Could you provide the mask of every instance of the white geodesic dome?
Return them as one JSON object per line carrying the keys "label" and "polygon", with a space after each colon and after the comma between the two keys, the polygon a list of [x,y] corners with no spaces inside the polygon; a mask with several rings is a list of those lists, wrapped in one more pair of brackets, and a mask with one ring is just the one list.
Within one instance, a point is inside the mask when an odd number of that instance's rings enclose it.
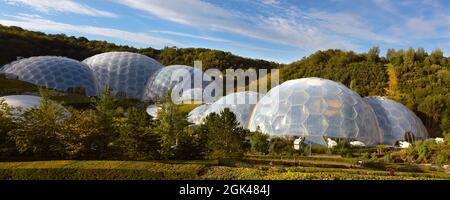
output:
{"label": "white geodesic dome", "polygon": [[37,96],[27,95],[9,95],[11,96],[6,96],[0,97],[0,101],[3,100],[9,106],[13,108],[19,108],[25,110],[38,107],[40,105],[41,97]]}
{"label": "white geodesic dome", "polygon": [[258,103],[255,107],[249,125],[249,130],[255,130],[259,127],[262,132],[272,135],[272,136],[281,135],[304,137],[307,142],[323,145],[327,145],[325,138],[342,138],[360,141],[367,145],[374,145],[382,142],[382,135],[378,126],[375,113],[369,105],[355,92],[343,85],[329,80],[318,78],[302,78],[288,81],[270,90]]}
{"label": "white geodesic dome", "polygon": [[[383,143],[389,145],[394,145],[400,141],[409,141],[412,139],[425,139],[428,137],[428,133],[425,127],[420,119],[413,112],[403,105],[393,100],[389,99],[385,97],[367,97],[363,99],[373,108],[373,109],[377,117],[379,126],[383,132],[384,136]],[[415,138],[407,138],[412,136]],[[413,134],[408,136],[408,133]]]}
{"label": "white geodesic dome", "polygon": [[[9,107],[13,108],[12,113],[15,117],[22,114],[26,111],[34,108],[38,108],[41,104],[42,98],[38,96],[28,95],[8,95],[10,96],[6,96],[0,97],[0,102],[2,101],[8,105]],[[64,115],[65,117],[70,116],[71,113],[61,105],[57,104],[58,106],[64,110]]]}
{"label": "white geodesic dome", "polygon": [[145,86],[150,77],[158,70],[165,67],[157,61],[144,55],[128,52],[108,52],[89,57],[82,62],[86,63],[92,70],[98,79],[100,90],[103,90],[107,85],[111,88],[111,93],[115,96],[137,99],[142,99]]}
{"label": "white geodesic dome", "polygon": [[207,81],[203,80],[204,73],[200,69],[184,65],[171,65],[161,69],[152,76],[148,82],[145,88],[144,96],[144,100],[149,101],[159,101],[163,99],[170,91],[176,89],[182,91],[180,95],[181,98],[183,90],[180,90],[183,88],[187,90],[197,88],[204,88],[212,81]]}
{"label": "white geodesic dome", "polygon": [[197,119],[191,121],[199,125],[203,121],[205,117],[211,113],[215,113],[219,114],[221,112],[226,108],[229,108],[231,112],[232,112],[236,115],[236,119],[239,123],[241,127],[247,128],[249,119],[254,107],[258,101],[262,96],[260,93],[254,92],[247,91],[243,92],[232,93],[221,98],[212,104],[205,107],[207,109],[199,108],[199,110],[194,110],[190,114],[191,118]]}
{"label": "white geodesic dome", "polygon": [[39,56],[37,57],[32,57],[18,60],[6,65],[2,68],[1,73],[10,75],[14,75],[20,80],[25,81],[30,83],[64,92],[68,92],[70,89],[83,88],[86,95],[91,96],[96,96],[98,93],[98,83],[96,78],[87,65],[78,61],[69,58],[52,56]]}

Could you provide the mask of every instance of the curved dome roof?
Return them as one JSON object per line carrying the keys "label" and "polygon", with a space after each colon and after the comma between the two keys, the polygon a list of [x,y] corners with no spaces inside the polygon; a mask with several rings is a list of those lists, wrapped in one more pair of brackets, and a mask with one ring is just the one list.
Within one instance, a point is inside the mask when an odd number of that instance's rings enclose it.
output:
{"label": "curved dome roof", "polygon": [[1,68],[3,73],[16,75],[19,80],[54,89],[59,91],[66,92],[70,89],[80,88],[80,87],[84,88],[85,94],[89,96],[96,96],[98,93],[98,83],[94,75],[87,65],[75,60],[69,58],[52,56],[41,56],[37,57],[32,57],[15,61]]}
{"label": "curved dome roof", "polygon": [[[0,101],[4,99],[4,102],[14,109],[12,113],[15,115],[19,115],[23,113],[25,111],[34,108],[38,108],[40,105],[42,98],[38,96],[26,95],[9,95],[11,96],[6,96],[0,97]],[[70,112],[61,105],[59,104],[56,105],[64,110],[64,116],[69,116]]]}
{"label": "curved dome roof", "polygon": [[199,84],[198,87],[202,86],[203,88],[207,86],[210,81],[202,81],[204,73],[200,69],[184,65],[171,65],[161,69],[151,77],[147,84],[145,88],[144,100],[148,100],[157,101],[162,100],[168,92],[176,87],[181,90],[181,88],[188,88],[192,89],[197,87],[195,84]]}
{"label": "curved dome roof", "polygon": [[109,85],[114,96],[122,96],[137,99],[142,99],[145,85],[150,77],[158,70],[164,66],[152,58],[140,54],[128,52],[107,52],[90,57],[82,61],[85,63],[92,69],[98,80],[100,90],[104,89],[106,85]]}
{"label": "curved dome roof", "polygon": [[306,141],[312,142],[317,144],[326,145],[324,137],[335,138],[343,138],[361,141],[367,145],[374,145],[382,142],[382,135],[378,127],[375,114],[372,109],[358,94],[341,84],[329,80],[318,78],[305,78],[287,81],[280,85],[270,90],[258,103],[255,108],[249,124],[249,130],[255,130],[259,127],[261,131],[271,135],[285,135],[305,137]]}
{"label": "curved dome roof", "polygon": [[409,132],[413,134],[415,138],[421,139],[425,139],[428,137],[428,133],[425,127],[422,122],[413,112],[403,105],[397,102],[384,97],[367,97],[363,99],[373,108],[373,109],[376,114],[380,128],[382,129],[384,136],[384,144],[393,145],[398,141],[403,141],[407,140],[405,134]]}
{"label": "curved dome roof", "polygon": [[197,124],[201,123],[203,119],[211,113],[219,113],[225,109],[225,108],[229,108],[231,112],[233,112],[236,116],[237,121],[240,123],[240,126],[246,128],[248,124],[253,109],[257,102],[262,96],[261,94],[254,92],[247,91],[243,92],[232,93],[221,98],[214,103],[209,106],[204,110],[194,110],[189,114],[190,118],[196,119],[196,121],[192,120],[192,122]]}

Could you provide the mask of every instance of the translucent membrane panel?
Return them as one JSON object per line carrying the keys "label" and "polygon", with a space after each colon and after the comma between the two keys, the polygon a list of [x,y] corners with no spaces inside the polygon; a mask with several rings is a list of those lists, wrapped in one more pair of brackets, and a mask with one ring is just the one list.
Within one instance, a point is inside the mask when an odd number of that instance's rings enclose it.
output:
{"label": "translucent membrane panel", "polygon": [[96,78],[93,73],[86,64],[80,62],[69,58],[50,56],[41,56],[37,57],[34,57],[18,60],[6,65],[2,69],[2,73],[14,75],[20,80],[32,83],[41,86],[57,90],[63,92],[78,92],[83,93],[89,96],[96,96],[98,93],[98,83]]}
{"label": "translucent membrane panel", "polygon": [[413,112],[403,105],[399,103],[384,97],[367,97],[363,99],[373,108],[373,109],[376,114],[380,127],[384,135],[384,139],[383,143],[389,145],[394,145],[398,141],[402,141],[406,140],[405,136],[408,132],[413,134],[416,139],[425,139],[428,137],[428,133],[425,127],[422,122]]}
{"label": "translucent membrane panel", "polygon": [[149,79],[155,72],[164,67],[162,64],[151,58],[140,54],[127,52],[109,52],[96,55],[86,59],[83,62],[87,64],[91,68],[98,80],[100,90],[103,90],[108,84],[111,89],[112,94],[117,97],[118,96],[136,99],[142,99],[143,97],[144,89]]}
{"label": "translucent membrane panel", "polygon": [[188,115],[188,121],[192,123],[197,124],[197,125],[202,123],[202,121],[206,116],[206,112],[211,105],[209,104],[203,104],[205,105],[201,105],[192,110]]}
{"label": "translucent membrane panel", "polygon": [[180,98],[183,94],[183,93],[190,89],[199,88],[204,88],[212,81],[204,81],[203,79],[204,73],[200,69],[188,66],[182,65],[173,65],[162,68],[158,72],[153,76],[152,76],[145,87],[144,100],[160,101],[172,90],[177,86],[177,91],[181,91]]}
{"label": "translucent membrane panel", "polygon": [[211,113],[215,113],[219,114],[221,112],[226,108],[229,108],[231,112],[233,112],[236,116],[237,121],[239,122],[240,126],[245,128],[248,126],[248,122],[251,115],[254,107],[257,102],[262,96],[261,94],[255,92],[251,92],[245,91],[247,92],[243,92],[233,93],[223,97],[214,103],[210,105],[204,105],[197,108],[192,111],[189,115],[190,121],[197,124],[201,123],[205,117]]}
{"label": "translucent membrane panel", "polygon": [[290,80],[270,90],[259,102],[255,107],[254,111],[249,123],[250,130],[255,130],[259,127],[264,132],[271,135],[279,135],[304,136],[308,142],[308,138],[314,138],[315,143],[326,144],[322,140],[323,137],[339,138],[346,138],[352,140],[359,140],[369,145],[374,145],[382,142],[382,135],[378,126],[375,114],[370,106],[356,93],[341,84],[329,80],[318,78],[302,78],[304,79]]}

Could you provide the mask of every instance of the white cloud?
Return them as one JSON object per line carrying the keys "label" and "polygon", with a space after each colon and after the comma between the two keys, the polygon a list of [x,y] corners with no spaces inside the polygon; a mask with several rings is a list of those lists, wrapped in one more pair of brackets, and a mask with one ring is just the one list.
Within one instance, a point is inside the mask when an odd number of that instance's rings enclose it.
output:
{"label": "white cloud", "polygon": [[418,18],[411,18],[407,20],[405,26],[409,33],[413,35],[419,36],[426,37],[434,36],[436,33],[436,27],[433,21],[429,21]]}
{"label": "white cloud", "polygon": [[107,11],[101,10],[96,9],[83,4],[78,3],[72,0],[3,0],[10,4],[17,5],[24,5],[29,6],[41,12],[47,13],[52,11],[61,12],[66,12],[79,14],[91,16],[106,17],[117,17],[117,15],[113,13]]}
{"label": "white cloud", "polygon": [[152,30],[151,33],[156,33],[172,35],[180,36],[185,37],[197,39],[212,41],[217,42],[225,42],[227,43],[232,41],[221,38],[207,36],[197,35],[190,34],[179,32],[172,31],[156,30]]}
{"label": "white cloud", "polygon": [[280,4],[280,0],[261,0],[262,3],[268,5],[276,5]]}
{"label": "white cloud", "polygon": [[161,47],[168,45],[179,45],[179,43],[169,39],[161,38],[152,36],[145,33],[134,32],[130,32],[122,30],[109,28],[91,26],[83,25],[76,25],[56,22],[54,21],[45,19],[38,16],[34,15],[19,14],[18,16],[12,16],[15,18],[11,20],[5,19],[0,19],[0,24],[8,26],[18,26],[27,29],[41,31],[45,31],[62,32],[66,33],[71,32],[76,33],[80,33],[84,35],[93,35],[100,36],[122,40],[139,44]]}
{"label": "white cloud", "polygon": [[275,10],[273,15],[251,15],[233,10],[229,10],[204,1],[192,0],[114,0],[118,3],[135,9],[144,11],[153,16],[169,21],[205,30],[232,33],[260,40],[277,44],[286,45],[307,50],[313,50],[333,48],[352,49],[358,48],[358,44],[354,42],[355,39],[371,41],[375,40],[387,43],[392,41],[385,37],[379,35],[372,31],[370,26],[356,16],[343,13],[333,13],[314,11],[303,11],[296,9],[288,8],[284,10],[280,10],[279,15]]}
{"label": "white cloud", "polygon": [[383,10],[392,14],[398,14],[398,12],[396,8],[391,4],[392,2],[393,1],[381,0],[372,0],[373,3],[377,6]]}

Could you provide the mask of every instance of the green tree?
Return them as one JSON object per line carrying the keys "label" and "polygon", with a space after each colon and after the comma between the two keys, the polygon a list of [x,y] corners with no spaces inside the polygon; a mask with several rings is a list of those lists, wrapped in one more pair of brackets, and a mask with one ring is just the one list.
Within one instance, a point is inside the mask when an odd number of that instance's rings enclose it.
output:
{"label": "green tree", "polygon": [[189,125],[186,114],[185,114],[179,110],[179,107],[172,102],[168,95],[167,96],[165,101],[162,105],[161,108],[157,113],[157,124],[155,128],[156,132],[160,134],[161,140],[161,156],[166,159],[174,156],[174,152],[172,150],[179,144],[179,140],[184,133],[185,129]]}
{"label": "green tree", "polygon": [[269,137],[268,135],[261,132],[259,128],[255,131],[250,133],[250,141],[252,150],[258,152],[262,154],[268,154],[269,152],[270,143],[269,141]]}
{"label": "green tree", "polygon": [[22,154],[30,154],[39,157],[49,158],[48,157],[58,158],[62,157],[64,153],[64,149],[61,143],[60,136],[61,129],[65,115],[65,111],[63,107],[49,99],[49,94],[46,90],[41,90],[41,95],[42,99],[40,104],[37,108],[33,108],[24,112],[22,116],[18,118],[18,128],[10,132],[11,139],[15,142],[18,151]]}
{"label": "green tree", "polygon": [[107,153],[104,152],[109,141],[106,139],[109,137],[108,133],[103,131],[100,117],[97,112],[90,110],[79,111],[71,108],[70,112],[71,114],[65,119],[63,124],[61,128],[61,133],[59,138],[63,146],[66,158],[98,159],[104,158],[103,154]]}
{"label": "green tree", "polygon": [[208,156],[211,158],[232,157],[240,157],[244,155],[246,144],[246,136],[248,135],[248,131],[239,126],[239,122],[236,120],[236,116],[226,107],[220,114],[214,113],[209,114],[205,119],[203,127],[204,126],[208,134],[207,145],[209,152]]}
{"label": "green tree", "polygon": [[160,140],[159,135],[154,132],[154,125],[153,121],[146,112],[136,108],[132,107],[128,109],[128,117],[116,117],[114,120],[114,127],[119,134],[116,144],[120,149],[120,150],[127,159],[139,160],[152,159],[157,159],[159,155]]}
{"label": "green tree", "polygon": [[17,125],[13,119],[15,110],[11,107],[2,99],[0,99],[0,154],[5,155],[9,155],[9,154],[14,152],[15,147],[13,143],[9,140],[8,133],[12,130],[14,130],[17,126]]}
{"label": "green tree", "polygon": [[111,94],[111,90],[109,86],[106,86],[103,90],[101,94],[97,99],[93,99],[95,110],[99,119],[99,128],[102,133],[104,137],[102,140],[102,144],[96,147],[97,157],[105,157],[110,156],[115,153],[113,150],[115,146],[114,142],[118,135],[116,131],[114,130],[113,125],[113,119],[117,116],[116,107],[116,103],[113,98]]}

